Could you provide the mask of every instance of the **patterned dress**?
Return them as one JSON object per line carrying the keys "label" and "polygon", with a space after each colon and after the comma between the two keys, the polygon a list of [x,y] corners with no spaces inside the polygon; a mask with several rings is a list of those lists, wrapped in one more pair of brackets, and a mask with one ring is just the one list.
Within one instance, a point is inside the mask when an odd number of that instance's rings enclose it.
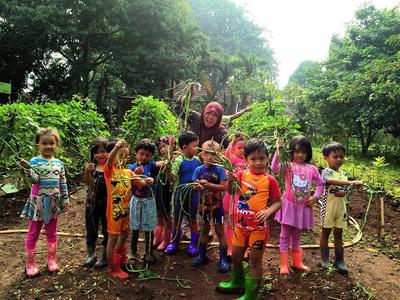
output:
{"label": "patterned dress", "polygon": [[69,203],[68,192],[65,175],[65,171],[63,162],[57,159],[47,159],[40,156],[31,159],[29,163],[30,168],[30,175],[32,182],[32,187],[30,196],[25,205],[21,214],[21,217],[27,217],[34,221],[44,221],[47,225],[53,218],[57,218],[65,204]]}

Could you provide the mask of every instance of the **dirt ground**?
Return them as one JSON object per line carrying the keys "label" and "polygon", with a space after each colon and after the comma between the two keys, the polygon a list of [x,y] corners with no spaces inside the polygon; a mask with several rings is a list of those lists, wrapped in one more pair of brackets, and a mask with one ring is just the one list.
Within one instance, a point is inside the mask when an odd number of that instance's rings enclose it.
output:
{"label": "dirt ground", "polygon": [[[82,263],[85,256],[85,238],[69,237],[59,237],[58,263],[63,267],[57,275],[48,274],[45,267],[46,256],[45,235],[40,236],[37,260],[41,270],[41,276],[29,280],[24,274],[24,242],[25,234],[0,234],[0,278],[1,284],[0,299],[185,299],[234,299],[233,295],[221,295],[215,292],[215,287],[220,280],[229,279],[229,274],[218,273],[216,269],[218,253],[216,248],[210,249],[211,263],[199,269],[191,266],[192,258],[187,257],[184,244],[176,256],[169,256],[156,252],[158,262],[145,274],[131,274],[127,280],[113,279],[105,275],[104,271],[98,271],[91,268],[83,268]],[[264,257],[264,267],[265,281],[263,299],[400,299],[400,237],[400,211],[397,203],[386,199],[385,206],[386,235],[384,241],[378,243],[376,238],[377,210],[376,201],[373,201],[367,226],[362,241],[353,247],[346,248],[345,255],[349,272],[348,276],[339,275],[334,269],[326,271],[318,268],[319,256],[319,249],[305,249],[305,263],[312,267],[309,273],[292,273],[284,279],[279,274],[279,250],[274,248],[268,248]],[[9,197],[0,196],[0,230],[27,229],[27,221],[18,217],[28,193],[20,193]],[[59,231],[71,233],[85,234],[84,219],[84,189],[80,189],[72,195],[71,204],[68,210],[59,220]],[[361,224],[363,220],[369,195],[361,191],[354,191],[350,198],[350,214]],[[314,231],[306,232],[302,238],[304,243],[317,243],[319,230],[317,226]],[[270,244],[277,244],[279,232],[277,224],[272,223]],[[355,233],[354,228],[349,228],[345,233],[345,240],[351,240]],[[140,280],[145,279],[150,275],[164,277],[165,279]]]}

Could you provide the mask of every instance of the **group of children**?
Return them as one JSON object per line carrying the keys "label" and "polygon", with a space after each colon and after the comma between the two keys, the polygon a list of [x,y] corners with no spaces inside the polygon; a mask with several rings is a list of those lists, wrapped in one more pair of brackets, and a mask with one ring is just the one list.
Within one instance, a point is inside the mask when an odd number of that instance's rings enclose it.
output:
{"label": "group of children", "polygon": [[[316,167],[310,164],[312,157],[312,148],[308,139],[303,136],[295,136],[286,147],[292,161],[280,163],[280,159],[284,146],[283,141],[277,141],[277,149],[270,165],[271,174],[267,173],[269,154],[266,144],[261,140],[252,138],[246,141],[243,135],[238,134],[223,153],[230,161],[235,171],[227,171],[215,158],[221,152],[220,145],[211,139],[199,146],[199,137],[191,131],[185,131],[178,138],[179,152],[172,137],[161,137],[155,144],[146,138],[135,146],[136,163],[126,166],[131,156],[126,142],[122,140],[116,142],[98,138],[90,145],[91,161],[85,165],[84,180],[88,188],[85,212],[87,255],[83,265],[101,268],[108,267],[106,272],[114,277],[127,278],[128,274],[121,268],[127,264],[127,259],[138,257],[138,242],[140,230],[144,232],[146,245],[143,260],[149,264],[155,263],[153,248],[171,255],[177,253],[182,235],[181,224],[185,217],[191,233],[187,254],[194,257],[192,265],[198,267],[208,263],[207,246],[212,222],[218,239],[220,256],[218,267],[219,272],[227,272],[230,268],[228,256],[232,259],[231,281],[221,281],[216,290],[221,293],[242,293],[241,299],[255,299],[261,286],[262,276],[262,260],[269,233],[268,219],[275,214],[275,219],[281,224],[280,237],[280,274],[289,274],[288,259],[291,252],[291,268],[307,272],[309,268],[303,263],[300,239],[303,229],[310,229],[314,226],[313,206],[318,200],[321,205],[321,265],[326,268],[330,266],[328,240],[333,227],[336,268],[341,273],[347,273],[343,257],[342,232],[347,224],[345,196],[350,185],[362,185],[362,181],[349,181],[345,172],[340,170],[346,149],[337,142],[325,144],[322,151],[328,166],[321,175]],[[48,271],[55,272],[59,269],[56,260],[57,234],[57,218],[69,202],[63,163],[53,155],[61,140],[55,129],[45,128],[38,131],[35,142],[41,155],[21,163],[32,180],[31,194],[21,214],[29,217],[29,229],[26,239],[26,274],[31,277],[39,274],[34,258],[37,239],[44,222],[48,246]],[[103,250],[97,259],[95,252],[100,222],[103,236]],[[274,175],[282,173],[285,179],[283,196]],[[131,236],[129,255],[126,243],[130,230]],[[152,160],[157,151],[161,158],[160,162]],[[250,266],[244,262],[245,255],[249,255]]]}

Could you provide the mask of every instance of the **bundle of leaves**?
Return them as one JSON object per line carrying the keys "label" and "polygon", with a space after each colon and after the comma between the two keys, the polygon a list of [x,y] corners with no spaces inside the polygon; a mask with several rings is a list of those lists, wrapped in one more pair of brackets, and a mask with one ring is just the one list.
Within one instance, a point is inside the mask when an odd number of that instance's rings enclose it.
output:
{"label": "bundle of leaves", "polygon": [[83,166],[85,161],[89,161],[89,145],[93,139],[100,136],[105,137],[110,136],[104,118],[95,111],[96,107],[88,98],[84,99],[78,96],[74,96],[72,100],[66,103],[60,104],[53,102],[49,102],[44,104],[36,103],[30,104],[18,102],[0,106],[0,152],[0,174],[9,178],[9,181],[14,181],[19,177],[21,169],[18,162],[22,158],[27,160],[39,154],[35,144],[35,135],[38,129],[42,127],[51,127],[57,129],[60,135],[61,140],[61,144],[55,156],[64,162],[68,179],[73,181],[78,179],[83,171]]}
{"label": "bundle of leaves", "polygon": [[172,136],[177,132],[178,122],[176,118],[170,110],[167,104],[151,96],[146,97],[140,96],[132,101],[133,107],[125,115],[125,119],[122,125],[122,129],[123,131],[122,136],[129,144],[131,148],[142,139],[147,138],[154,141],[159,137],[171,134]]}

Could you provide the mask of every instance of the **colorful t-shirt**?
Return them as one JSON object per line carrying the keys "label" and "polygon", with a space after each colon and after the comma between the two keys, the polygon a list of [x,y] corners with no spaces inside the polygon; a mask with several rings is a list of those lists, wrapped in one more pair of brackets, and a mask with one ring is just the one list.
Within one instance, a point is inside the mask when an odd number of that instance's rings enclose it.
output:
{"label": "colorful t-shirt", "polygon": [[[327,210],[327,203],[333,201],[338,201],[342,202],[345,207],[345,194],[349,191],[349,187],[345,185],[341,186],[335,185],[329,185],[326,183],[323,196],[321,200],[321,219],[325,219],[325,215]],[[348,180],[348,176],[346,172],[342,171],[337,172],[329,168],[325,168],[322,173],[322,176],[325,182],[330,178],[333,179],[344,180]]]}
{"label": "colorful t-shirt", "polygon": [[[224,168],[217,166],[212,165],[208,168],[203,164],[195,169],[192,179],[192,181],[202,180],[206,180],[211,183],[215,184],[219,184],[223,181],[227,181],[227,177]],[[223,192],[218,192],[208,190],[204,191],[205,197],[204,203],[199,204],[201,205],[200,210],[212,210],[221,206],[222,204],[222,200]]]}
{"label": "colorful t-shirt", "polygon": [[172,168],[172,173],[177,179],[174,184],[180,185],[192,182],[193,172],[194,174],[195,169],[201,165],[203,164],[200,161],[197,156],[191,157],[193,158],[188,158],[183,156],[179,156],[173,161]]}
{"label": "colorful t-shirt", "polygon": [[57,218],[60,213],[61,213],[63,205],[69,203],[68,190],[66,182],[65,171],[63,162],[58,159],[47,159],[41,156],[39,156],[31,159],[29,163],[30,169],[30,176],[32,184],[31,194],[25,205],[21,214],[21,217],[27,217],[35,221],[44,221],[47,225],[52,218]]}
{"label": "colorful t-shirt", "polygon": [[255,221],[255,216],[257,212],[268,207],[271,203],[271,200],[279,200],[281,196],[279,185],[275,178],[265,172],[261,174],[256,174],[248,170],[247,171],[239,172],[237,176],[239,180],[241,193],[239,197],[237,209],[238,217],[236,224],[236,227],[246,231],[259,231],[264,230],[268,226],[268,222],[259,222]]}
{"label": "colorful t-shirt", "polygon": [[129,208],[131,191],[132,185],[131,183],[134,178],[137,178],[133,171],[123,168],[117,168],[116,166],[108,167],[108,164],[105,164],[104,168],[104,172],[105,180],[107,188],[107,219],[111,218],[116,221],[129,216]]}
{"label": "colorful t-shirt", "polygon": [[[132,192],[136,197],[143,198],[148,198],[153,196],[154,192],[154,185],[150,186],[142,186],[134,184],[133,186],[132,184]],[[155,179],[157,173],[157,169],[156,162],[152,161],[142,165],[143,167],[143,174],[141,174],[152,178]],[[137,163],[136,163],[128,167],[130,170],[135,171],[138,167]]]}

